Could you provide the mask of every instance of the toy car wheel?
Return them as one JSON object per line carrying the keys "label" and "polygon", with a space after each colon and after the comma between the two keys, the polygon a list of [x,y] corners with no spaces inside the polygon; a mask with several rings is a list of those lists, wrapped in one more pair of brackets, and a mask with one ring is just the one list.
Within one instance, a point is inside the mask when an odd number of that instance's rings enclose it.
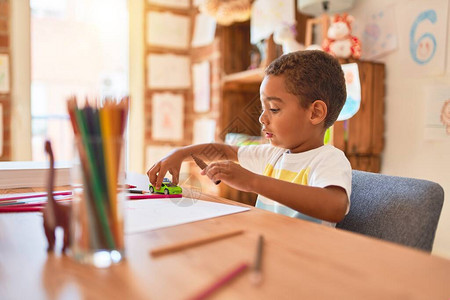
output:
{"label": "toy car wheel", "polygon": [[165,195],[168,195],[169,194],[169,190],[167,189],[165,189],[164,192]]}
{"label": "toy car wheel", "polygon": [[151,191],[149,192],[154,193],[154,189],[151,185],[150,190]]}

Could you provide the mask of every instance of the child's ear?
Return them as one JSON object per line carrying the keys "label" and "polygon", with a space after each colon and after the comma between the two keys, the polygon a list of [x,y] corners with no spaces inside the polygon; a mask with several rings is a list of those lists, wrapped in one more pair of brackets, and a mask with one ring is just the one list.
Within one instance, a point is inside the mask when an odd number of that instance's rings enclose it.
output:
{"label": "child's ear", "polygon": [[311,104],[310,109],[311,114],[310,116],[310,120],[313,125],[317,125],[323,122],[327,115],[327,106],[325,102],[321,100],[316,100]]}

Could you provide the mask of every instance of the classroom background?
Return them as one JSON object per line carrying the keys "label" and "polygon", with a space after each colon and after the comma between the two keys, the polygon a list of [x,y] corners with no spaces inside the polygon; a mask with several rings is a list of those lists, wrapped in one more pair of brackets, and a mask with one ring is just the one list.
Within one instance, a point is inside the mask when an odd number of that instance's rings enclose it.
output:
{"label": "classroom background", "polygon": [[[117,96],[129,94],[131,99],[127,162],[129,170],[144,173],[155,160],[174,147],[197,142],[225,140],[226,133],[245,132],[257,137],[257,125],[249,119],[255,116],[254,106],[243,103],[258,103],[257,87],[262,73],[246,69],[250,66],[250,21],[236,22],[231,25],[219,25],[206,18],[197,15],[196,1],[97,0],[93,1],[27,1],[12,0],[0,2],[0,87],[1,145],[0,160],[43,160],[43,138],[48,135],[58,142],[57,159],[70,154],[72,143],[63,129],[70,129],[65,110],[65,101],[69,90],[78,95]],[[432,253],[450,258],[450,176],[450,134],[439,118],[442,105],[450,96],[450,63],[448,57],[450,43],[449,0],[422,1],[418,0],[355,0],[346,12],[354,16],[353,34],[362,40],[363,60],[376,64],[384,64],[384,73],[375,78],[373,85],[381,84],[383,105],[382,132],[372,138],[382,140],[368,164],[358,161],[360,167],[386,174],[425,179],[438,182],[446,193]],[[421,37],[426,35],[432,41],[429,58],[424,60],[411,50]],[[297,40],[304,43],[306,18],[295,11],[288,17],[297,21]],[[252,4],[267,5],[291,3],[299,6],[299,1],[259,1]],[[205,183],[200,183],[209,192],[224,193]],[[233,118],[242,107],[248,108],[245,115]],[[183,172],[190,174],[190,166],[186,165]],[[429,11],[438,12],[435,17]]]}

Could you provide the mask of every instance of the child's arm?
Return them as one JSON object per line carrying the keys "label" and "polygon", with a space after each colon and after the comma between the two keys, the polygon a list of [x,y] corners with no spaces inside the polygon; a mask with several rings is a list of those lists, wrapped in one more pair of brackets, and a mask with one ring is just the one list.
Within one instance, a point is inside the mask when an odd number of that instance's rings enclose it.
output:
{"label": "child's arm", "polygon": [[307,186],[297,184],[253,173],[249,171],[237,164],[225,161],[212,163],[201,173],[210,177],[213,181],[220,180],[232,187],[242,191],[253,192],[274,200],[297,211],[315,218],[335,223],[341,221],[345,215],[348,201],[347,194],[343,188],[336,186],[331,186],[323,188]]}
{"label": "child's arm", "polygon": [[225,144],[215,143],[210,143],[206,144],[202,144],[192,145],[176,149],[168,154],[163,158],[152,166],[148,171],[147,174],[152,185],[159,189],[166,174],[168,171],[172,176],[172,182],[177,185],[179,181],[179,172],[181,167],[181,163],[187,158],[190,159],[192,154],[199,156],[207,161],[220,160],[228,160],[237,161],[237,156],[238,146],[233,146]]}

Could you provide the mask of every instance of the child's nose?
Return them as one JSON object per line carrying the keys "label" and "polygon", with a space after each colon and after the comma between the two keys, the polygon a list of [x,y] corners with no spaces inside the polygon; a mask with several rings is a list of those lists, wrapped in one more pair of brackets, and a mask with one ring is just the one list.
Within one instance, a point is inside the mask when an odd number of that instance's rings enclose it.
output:
{"label": "child's nose", "polygon": [[259,117],[259,122],[264,125],[267,125],[268,121],[267,117],[265,113],[266,112],[262,112],[260,116]]}

